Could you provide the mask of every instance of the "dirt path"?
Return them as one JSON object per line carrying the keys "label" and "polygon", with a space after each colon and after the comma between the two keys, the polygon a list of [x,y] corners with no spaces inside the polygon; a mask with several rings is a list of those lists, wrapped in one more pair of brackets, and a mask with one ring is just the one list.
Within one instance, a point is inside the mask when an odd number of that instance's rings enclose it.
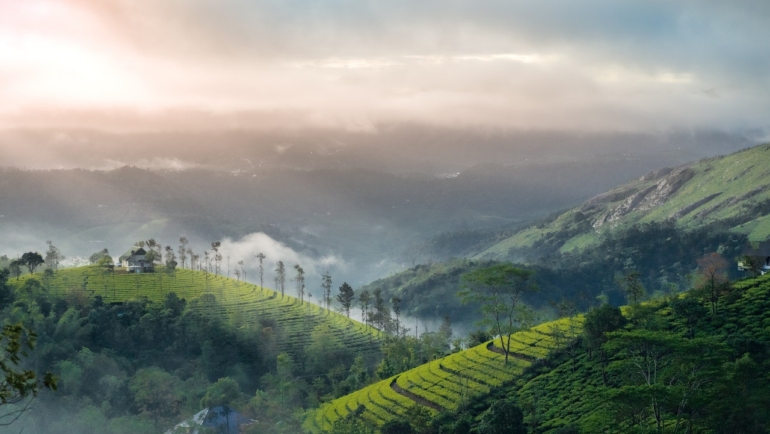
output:
{"label": "dirt path", "polygon": [[[514,352],[510,352],[508,356],[532,363],[536,363],[538,360],[537,358],[523,354]],[[488,350],[498,354],[505,355],[505,351],[501,348],[495,346],[493,342],[490,342],[487,346]]]}
{"label": "dirt path", "polygon": [[433,402],[401,388],[397,383],[398,376],[391,382],[390,386],[395,392],[410,399],[415,402],[419,404],[436,410],[440,412],[444,411],[445,408]]}

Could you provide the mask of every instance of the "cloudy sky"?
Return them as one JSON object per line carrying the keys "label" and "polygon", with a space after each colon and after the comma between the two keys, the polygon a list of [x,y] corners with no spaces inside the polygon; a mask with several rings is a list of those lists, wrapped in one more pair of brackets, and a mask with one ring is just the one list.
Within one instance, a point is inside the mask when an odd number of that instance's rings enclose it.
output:
{"label": "cloudy sky", "polygon": [[408,1],[334,0],[0,0],[0,128],[37,127],[97,127],[106,129],[318,127],[370,130],[383,123],[412,122],[441,125],[487,126],[496,128],[637,131],[710,128],[766,135],[770,129],[770,3],[766,0],[628,0],[561,0]]}

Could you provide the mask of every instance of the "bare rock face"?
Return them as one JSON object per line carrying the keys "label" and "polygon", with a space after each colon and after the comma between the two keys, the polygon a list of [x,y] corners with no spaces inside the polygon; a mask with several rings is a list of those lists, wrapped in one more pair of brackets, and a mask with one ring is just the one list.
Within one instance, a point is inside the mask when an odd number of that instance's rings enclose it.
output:
{"label": "bare rock face", "polygon": [[667,175],[671,173],[675,168],[662,168],[650,172],[640,178],[640,182],[645,182],[655,180]]}
{"label": "bare rock face", "polygon": [[[644,176],[639,180],[645,182],[658,179],[655,184],[632,192],[618,205],[599,216],[593,223],[593,228],[598,228],[608,223],[614,222],[628,214],[637,211],[644,212],[655,208],[663,204],[671,197],[688,181],[696,174],[689,166],[672,169],[662,169]],[[600,199],[600,195],[590,200],[587,204]]]}
{"label": "bare rock face", "polygon": [[581,207],[581,212],[588,213],[599,211],[610,204],[626,198],[632,195],[638,191],[637,187],[617,188],[598,195],[585,202]]}

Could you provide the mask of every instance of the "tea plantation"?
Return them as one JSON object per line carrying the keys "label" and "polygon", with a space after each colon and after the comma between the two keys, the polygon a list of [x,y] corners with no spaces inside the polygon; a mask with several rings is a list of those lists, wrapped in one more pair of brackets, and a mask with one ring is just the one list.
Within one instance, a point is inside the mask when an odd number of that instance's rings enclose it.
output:
{"label": "tea plantation", "polygon": [[[128,300],[144,297],[155,303],[160,303],[167,294],[171,292],[188,301],[188,308],[219,316],[238,327],[246,327],[260,323],[273,326],[279,351],[289,353],[296,361],[304,348],[311,344],[311,332],[320,325],[326,325],[336,339],[359,354],[368,355],[378,354],[380,343],[376,330],[344,316],[311,303],[252,284],[210,273],[185,269],[178,269],[172,273],[116,273],[105,272],[94,265],[59,270],[47,280],[39,273],[34,275],[51,294],[71,297],[81,294],[90,298],[101,297],[104,303],[120,303]],[[32,275],[24,275],[18,280],[12,279],[10,283],[21,288]],[[189,303],[197,298],[198,303]]]}
{"label": "tea plantation", "polygon": [[434,415],[444,410],[457,411],[473,397],[487,394],[493,389],[514,380],[522,374],[525,368],[537,363],[555,349],[563,347],[581,333],[582,317],[573,317],[542,324],[529,330],[511,334],[511,351],[507,365],[499,337],[495,340],[439,359],[379,382],[323,405],[318,410],[310,413],[304,426],[306,430],[316,433],[330,429],[335,421],[355,411],[361,411],[361,417],[372,425],[380,426],[391,420],[403,418],[407,410],[416,404],[426,407]]}

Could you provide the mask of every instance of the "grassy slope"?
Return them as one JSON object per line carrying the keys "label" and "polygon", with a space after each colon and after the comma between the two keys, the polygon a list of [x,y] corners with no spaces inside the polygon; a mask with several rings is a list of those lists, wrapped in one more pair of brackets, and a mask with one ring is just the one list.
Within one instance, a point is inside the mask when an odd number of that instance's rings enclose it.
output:
{"label": "grassy slope", "polygon": [[[316,433],[329,429],[334,421],[363,406],[362,417],[371,424],[379,426],[386,422],[403,416],[408,408],[416,404],[416,400],[396,392],[392,386],[394,382],[402,389],[419,397],[420,406],[430,402],[429,410],[435,414],[441,408],[452,411],[456,410],[472,397],[487,394],[491,389],[512,381],[519,377],[532,362],[544,358],[553,350],[562,346],[569,339],[580,333],[581,318],[567,318],[537,326],[533,329],[512,334],[511,350],[513,355],[505,366],[503,355],[488,349],[487,343],[444,357],[377,383],[325,404],[314,412],[310,412],[304,426],[306,430]],[[497,347],[501,346],[499,337],[495,342]]]}
{"label": "grassy slope", "polygon": [[[338,341],[360,353],[369,354],[379,353],[380,342],[375,330],[349,318],[307,302],[301,304],[299,300],[288,295],[282,296],[273,290],[211,274],[183,269],[178,269],[174,274],[156,273],[134,274],[111,274],[103,272],[94,265],[60,270],[50,282],[51,293],[65,295],[73,288],[83,288],[90,297],[101,296],[105,303],[120,302],[145,296],[153,302],[160,303],[170,291],[189,301],[204,294],[212,294],[220,304],[219,316],[237,327],[248,327],[265,320],[275,320],[277,325],[275,332],[279,351],[286,351],[297,360],[304,347],[310,344],[312,330],[319,325],[329,325]],[[21,286],[32,275],[24,275],[19,280],[11,279],[10,283]],[[201,310],[206,303],[198,303],[197,308]],[[43,280],[38,272],[34,277]]]}
{"label": "grassy slope", "polygon": [[[310,413],[304,427],[314,434],[330,428],[333,422],[363,406],[362,418],[373,425],[381,425],[387,421],[403,416],[416,401],[395,392],[391,386],[392,382],[420,397],[450,411],[456,411],[486,396],[511,397],[537,414],[537,432],[547,433],[568,425],[582,426],[590,431],[592,420],[606,403],[601,401],[601,392],[607,389],[603,385],[601,371],[595,358],[591,360],[584,350],[579,352],[573,358],[563,352],[557,351],[566,341],[580,333],[582,318],[567,318],[538,326],[530,330],[513,334],[512,351],[540,360],[553,356],[537,368],[528,372],[523,370],[532,365],[529,361],[514,359],[505,368],[502,355],[489,351],[485,344],[436,360],[337,399]],[[770,328],[770,274],[757,278],[735,282],[733,297],[723,297],[720,303],[720,315],[723,320],[716,327],[710,324],[709,317],[705,318],[706,329],[700,331],[726,340],[735,336],[747,336],[762,341]],[[673,316],[670,308],[655,302],[645,303],[653,308],[665,330],[683,333],[686,329],[681,319]],[[437,410],[430,408],[431,413],[438,414]]]}
{"label": "grassy slope", "polygon": [[[592,360],[583,352],[574,361],[565,356],[550,362],[556,366],[521,379],[505,391],[506,396],[514,397],[520,402],[536,406],[539,413],[538,432],[546,433],[566,425],[583,426],[585,431],[590,425],[592,419],[605,403],[601,401],[600,390],[606,390],[602,382],[601,372],[596,359]],[[735,293],[740,296],[732,300],[723,298],[720,304],[720,314],[724,320],[718,327],[700,331],[725,340],[738,336],[749,336],[760,341],[766,339],[766,331],[770,321],[770,274],[759,278],[740,281],[734,284]],[[670,308],[665,307],[658,310],[656,314],[666,326],[666,330],[673,331],[684,334],[686,329],[680,319],[673,316]],[[705,323],[709,322],[707,317]]]}
{"label": "grassy slope", "polygon": [[[573,231],[577,232],[563,244],[562,251],[568,251],[594,243],[597,239],[596,232],[612,227],[621,227],[644,222],[661,221],[674,216],[681,227],[688,228],[718,222],[741,216],[747,206],[770,199],[770,145],[764,144],[728,156],[705,159],[691,165],[678,168],[666,176],[646,176],[617,187],[583,204],[562,214],[548,224],[529,227],[478,254],[476,258],[507,258],[510,249],[528,248],[549,233]],[[751,241],[762,241],[770,237],[770,216],[749,216],[739,225],[732,227],[734,231],[747,234]],[[664,200],[653,203],[645,202],[645,198],[651,198],[658,191],[675,182],[682,170],[687,170],[692,176]],[[650,190],[637,206],[632,206],[627,213],[607,223],[598,223],[606,216],[615,212],[633,195],[648,189]],[[579,230],[578,223],[587,219],[596,229]]]}

